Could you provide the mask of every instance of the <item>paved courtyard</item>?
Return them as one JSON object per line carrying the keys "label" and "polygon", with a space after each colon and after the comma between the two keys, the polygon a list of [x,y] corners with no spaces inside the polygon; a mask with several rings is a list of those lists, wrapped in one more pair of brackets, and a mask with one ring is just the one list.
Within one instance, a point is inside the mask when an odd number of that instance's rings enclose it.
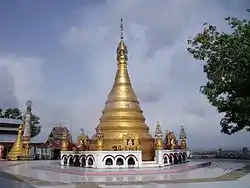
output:
{"label": "paved courtyard", "polygon": [[[152,169],[152,174],[140,174],[139,170],[137,175],[122,174],[122,170],[119,175],[114,175],[111,170],[109,173],[102,170],[97,171],[94,169],[85,169],[73,167],[67,168],[59,166],[59,161],[40,161],[18,162],[10,162],[0,161],[0,169],[3,175],[0,175],[1,178],[6,180],[1,180],[1,182],[12,183],[12,188],[32,188],[27,184],[40,188],[93,188],[97,187],[110,188],[152,188],[150,187],[161,188],[165,187],[172,188],[194,188],[199,187],[206,188],[211,187],[216,188],[231,187],[250,188],[250,161],[228,160],[211,160],[212,164],[208,167],[173,173],[171,170],[167,173],[165,169],[161,169],[163,173],[155,173],[156,171]],[[183,169],[189,165],[194,165],[198,163],[206,161],[193,161],[178,167]],[[173,168],[178,168],[176,167],[170,167]]]}

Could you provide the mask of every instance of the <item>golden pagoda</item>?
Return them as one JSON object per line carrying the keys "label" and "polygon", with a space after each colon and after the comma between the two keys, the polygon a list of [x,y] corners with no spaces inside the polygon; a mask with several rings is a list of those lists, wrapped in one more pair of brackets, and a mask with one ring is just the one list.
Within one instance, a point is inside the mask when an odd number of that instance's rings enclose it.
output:
{"label": "golden pagoda", "polygon": [[23,150],[22,137],[22,133],[23,127],[21,123],[18,129],[18,134],[15,142],[10,151],[7,155],[7,159],[10,160],[18,160],[18,156],[19,157],[23,155]]}
{"label": "golden pagoda", "polygon": [[23,129],[23,125],[21,123],[18,129],[18,134],[15,142],[10,151],[7,155],[7,159],[10,160],[31,160],[34,158],[28,154],[27,151],[27,145],[23,145],[22,136]]}
{"label": "golden pagoda", "polygon": [[[103,136],[103,146],[102,150],[112,150],[113,146],[121,145],[121,148],[129,148],[135,150],[139,147],[142,152],[142,160],[153,160],[154,154],[154,141],[153,137],[149,134],[149,128],[145,122],[145,118],[141,109],[139,103],[138,99],[132,87],[127,67],[128,53],[127,47],[124,42],[123,37],[123,24],[121,18],[121,36],[120,41],[118,45],[117,52],[117,70],[114,83],[112,88],[108,96],[102,115],[100,119],[100,123],[95,130],[101,129]],[[96,150],[97,137],[94,135],[90,143],[90,150]],[[129,145],[131,147],[126,147]]]}

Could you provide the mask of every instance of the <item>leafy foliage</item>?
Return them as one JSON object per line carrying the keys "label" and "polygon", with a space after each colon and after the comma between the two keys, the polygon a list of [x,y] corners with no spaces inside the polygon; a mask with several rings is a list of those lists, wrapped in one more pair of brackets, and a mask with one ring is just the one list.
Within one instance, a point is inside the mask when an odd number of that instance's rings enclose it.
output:
{"label": "leafy foliage", "polygon": [[40,119],[41,118],[35,115],[32,115],[31,118],[31,123],[32,121],[31,126],[31,137],[33,137],[39,134],[41,130]]}
{"label": "leafy foliage", "polygon": [[[22,115],[21,111],[17,108],[9,108],[5,110],[0,109],[0,116],[1,118],[16,119],[20,119],[20,120],[22,119]],[[39,134],[41,130],[40,119],[39,117],[33,114],[32,113],[31,120],[31,137],[33,137]]]}
{"label": "leafy foliage", "polygon": [[204,29],[202,33],[198,33],[195,37],[188,41],[189,46],[188,51],[195,59],[205,61],[203,69],[207,79],[207,83],[201,87],[201,92],[206,95],[210,103],[217,108],[218,112],[224,115],[220,122],[222,127],[221,130],[222,133],[231,134],[235,133],[243,129],[250,131],[250,59],[250,20],[241,19],[233,17],[227,17],[225,19],[232,32],[231,33],[219,32],[216,26],[210,25],[206,23],[204,25]]}

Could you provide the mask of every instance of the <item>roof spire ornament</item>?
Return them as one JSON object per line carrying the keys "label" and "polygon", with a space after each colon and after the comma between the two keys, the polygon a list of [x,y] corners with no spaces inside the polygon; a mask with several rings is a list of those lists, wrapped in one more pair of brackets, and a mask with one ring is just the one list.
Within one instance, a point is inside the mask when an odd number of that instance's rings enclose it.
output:
{"label": "roof spire ornament", "polygon": [[163,135],[162,134],[161,126],[159,121],[157,121],[155,133],[155,138],[162,139]]}
{"label": "roof spire ornament", "polygon": [[158,120],[157,123],[155,133],[155,149],[158,150],[162,150],[163,148],[163,141],[162,137],[163,137],[160,123]]}
{"label": "roof spire ornament", "polygon": [[179,136],[180,140],[180,148],[183,149],[187,149],[187,137],[186,133],[184,129],[184,126],[181,126],[180,138]]}
{"label": "roof spire ornament", "polygon": [[121,32],[120,39],[123,40],[123,18],[121,16],[121,23],[120,28]]}
{"label": "roof spire ornament", "polygon": [[184,126],[181,126],[181,128],[180,137],[178,138],[183,139],[187,139],[187,136],[185,130],[184,131]]}
{"label": "roof spire ornament", "polygon": [[62,135],[61,142],[61,150],[64,151],[68,151],[68,145],[69,145],[67,137],[68,135],[67,131],[65,130]]}
{"label": "roof spire ornament", "polygon": [[128,56],[127,58],[128,52],[127,47],[124,42],[123,39],[124,39],[123,30],[124,32],[123,23],[123,18],[121,18],[121,23],[120,28],[121,30],[120,41],[117,48],[117,57],[118,65],[127,65],[127,64]]}
{"label": "roof spire ornament", "polygon": [[23,112],[22,119],[24,125],[23,130],[24,128],[23,133],[23,140],[25,141],[29,141],[31,137],[31,132],[32,116],[32,101],[30,100],[29,99],[26,103],[26,110],[24,114]]}

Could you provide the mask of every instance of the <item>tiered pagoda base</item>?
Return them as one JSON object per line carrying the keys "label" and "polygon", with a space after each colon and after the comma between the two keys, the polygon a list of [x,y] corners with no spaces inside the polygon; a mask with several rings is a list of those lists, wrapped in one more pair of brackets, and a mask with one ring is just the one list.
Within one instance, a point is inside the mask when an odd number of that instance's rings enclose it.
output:
{"label": "tiered pagoda base", "polygon": [[99,168],[103,169],[122,168],[142,168],[157,167],[161,167],[187,162],[189,155],[189,150],[155,150],[155,161],[142,161],[142,151],[61,151],[61,166],[75,166],[89,168]]}

